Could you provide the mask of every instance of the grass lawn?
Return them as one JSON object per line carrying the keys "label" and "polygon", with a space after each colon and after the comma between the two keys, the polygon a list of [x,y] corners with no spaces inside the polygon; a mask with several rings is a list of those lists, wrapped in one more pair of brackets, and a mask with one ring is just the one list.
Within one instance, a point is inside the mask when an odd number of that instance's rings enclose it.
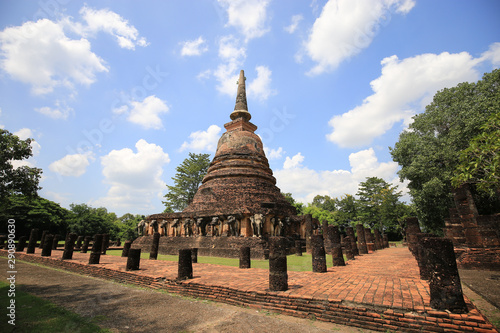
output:
{"label": "grass lawn", "polygon": [[[24,332],[28,333],[35,332],[46,333],[61,332],[111,332],[108,330],[102,330],[96,323],[89,319],[80,316],[54,304],[48,301],[16,289],[14,298],[8,297],[9,286],[5,281],[0,281],[0,308],[3,309],[1,313],[3,317],[0,321],[0,332]],[[15,299],[15,326],[8,324],[7,307],[11,299]]]}
{"label": "grass lawn", "polygon": [[[287,267],[289,271],[312,271],[312,256],[303,252],[303,256],[297,256],[293,254],[287,256]],[[204,263],[228,266],[239,267],[239,258],[227,258],[198,256],[198,263]],[[269,269],[269,265],[268,260],[251,259],[251,268],[258,268]],[[178,256],[174,255],[168,255],[158,254],[157,260],[178,261]],[[107,250],[106,253],[110,255],[121,256],[122,250]],[[332,260],[331,255],[327,255],[327,267],[332,267]],[[149,259],[149,253],[145,252],[141,254],[141,259]],[[345,257],[344,255],[344,260],[348,260]]]}

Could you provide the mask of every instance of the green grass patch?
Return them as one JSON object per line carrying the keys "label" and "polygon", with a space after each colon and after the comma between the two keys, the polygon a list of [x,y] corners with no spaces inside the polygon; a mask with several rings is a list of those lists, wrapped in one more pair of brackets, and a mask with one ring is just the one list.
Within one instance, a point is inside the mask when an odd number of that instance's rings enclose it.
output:
{"label": "green grass patch", "polygon": [[[304,252],[302,256],[297,256],[293,254],[287,256],[287,267],[289,271],[312,271],[312,256]],[[232,258],[210,257],[198,255],[198,263],[203,263],[237,267],[239,267],[239,258]],[[252,259],[251,262],[251,267],[256,268],[269,269],[269,264],[268,260]],[[178,261],[178,256],[174,255],[165,255],[159,254],[157,260]],[[122,250],[108,250],[106,253],[110,255],[121,256]],[[327,255],[327,267],[333,267],[331,255]],[[145,252],[141,254],[141,259],[149,259],[149,253]],[[344,255],[344,260],[347,261],[347,260]]]}
{"label": "green grass patch", "polygon": [[[94,332],[109,332],[111,331],[102,329],[95,323],[103,319],[103,316],[99,316],[91,320],[80,316],[48,301],[16,289],[14,298],[8,297],[9,286],[6,282],[0,281],[0,307],[2,310],[2,317],[0,321],[0,332],[17,332],[36,333],[71,332],[91,333]],[[10,299],[15,299],[15,326],[8,323],[9,317],[6,316]]]}

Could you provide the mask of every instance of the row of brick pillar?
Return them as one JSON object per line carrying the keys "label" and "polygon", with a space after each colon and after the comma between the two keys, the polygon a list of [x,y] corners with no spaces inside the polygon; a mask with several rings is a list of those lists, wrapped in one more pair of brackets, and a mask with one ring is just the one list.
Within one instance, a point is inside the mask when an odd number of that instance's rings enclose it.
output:
{"label": "row of brick pillar", "polygon": [[[79,236],[74,233],[68,233],[65,240],[64,250],[62,260],[68,260],[72,259],[74,250],[78,250],[82,253],[87,253],[92,237],[88,236],[87,237]],[[100,254],[106,254],[106,251],[109,246],[109,234],[98,234],[94,236],[92,249],[89,260],[89,264],[99,264]],[[55,235],[51,234],[47,231],[43,231],[40,243],[38,247],[42,249],[41,256],[51,256],[52,250],[56,250],[60,239],[60,235]],[[27,238],[24,236],[20,237],[15,250],[21,253],[24,249],[27,245],[26,254],[34,254],[38,239],[39,229],[34,228],[31,231],[28,243],[26,245]]]}
{"label": "row of brick pillar", "polygon": [[421,232],[417,218],[407,218],[406,223],[407,227],[406,231],[408,247],[411,252],[416,259],[418,264],[421,279],[429,281],[430,299],[430,306],[436,309],[456,313],[464,313],[468,312],[467,306],[464,299],[452,240]]}

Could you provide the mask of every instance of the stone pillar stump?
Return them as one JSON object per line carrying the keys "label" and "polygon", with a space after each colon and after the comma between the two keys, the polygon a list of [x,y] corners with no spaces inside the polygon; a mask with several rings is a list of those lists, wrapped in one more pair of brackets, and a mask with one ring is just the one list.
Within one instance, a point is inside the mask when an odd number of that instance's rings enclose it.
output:
{"label": "stone pillar stump", "polygon": [[302,256],[302,241],[300,240],[295,240],[295,254],[298,256]]}
{"label": "stone pillar stump", "polygon": [[452,241],[449,239],[433,237],[423,238],[422,243],[425,253],[426,260],[432,268],[431,277],[429,281],[430,295],[430,304],[433,308],[444,311],[449,311],[455,313],[465,313],[468,311],[463,296],[460,279],[458,272],[454,250]]}
{"label": "stone pillar stump", "polygon": [[322,273],[327,271],[326,259],[326,255],[324,247],[324,240],[323,235],[312,235],[311,239],[312,247],[312,264],[313,272]]}
{"label": "stone pillar stump", "polygon": [[331,252],[332,256],[333,266],[345,266],[345,263],[342,251],[341,244],[340,232],[339,231],[338,226],[329,225],[328,228],[327,232],[328,236],[330,239],[332,247]]}
{"label": "stone pillar stump", "polygon": [[35,228],[33,229],[32,229],[30,234],[29,241],[26,253],[29,254],[34,254],[35,252],[36,245],[38,238],[38,233],[39,229]]}
{"label": "stone pillar stump", "polygon": [[40,241],[39,248],[42,249],[44,244],[45,238],[45,237],[48,233],[47,229],[46,231],[45,229],[42,233],[41,239]]}
{"label": "stone pillar stump", "polygon": [[87,236],[84,238],[84,242],[81,248],[81,253],[87,253],[90,242],[92,238],[93,237]]}
{"label": "stone pillar stump", "polygon": [[159,243],[160,237],[160,233],[156,232],[153,235],[153,239],[151,247],[149,259],[152,260],[156,260],[158,255]]}
{"label": "stone pillar stump", "polygon": [[179,251],[178,272],[178,280],[192,279],[193,277],[193,269],[192,264],[191,249],[180,249]]}
{"label": "stone pillar stump", "polygon": [[358,241],[358,250],[359,254],[368,254],[368,250],[366,242],[364,226],[361,224],[357,224],[356,229]]}
{"label": "stone pillar stump", "polygon": [[45,239],[44,246],[43,245],[41,256],[46,256],[50,257],[51,255],[52,248],[52,244],[54,236],[51,234],[46,233],[45,235]]}
{"label": "stone pillar stump", "polygon": [[17,245],[16,246],[16,252],[22,252],[26,246],[26,242],[27,238],[26,236],[21,236],[18,241]]}
{"label": "stone pillar stump", "polygon": [[128,253],[126,267],[126,271],[135,270],[139,270],[140,264],[141,249],[135,249],[129,248]]}
{"label": "stone pillar stump", "polygon": [[358,248],[357,245],[353,227],[349,226],[347,227],[346,228],[346,233],[349,238],[351,246],[351,249],[354,256],[358,256],[359,254]]}
{"label": "stone pillar stump", "polygon": [[59,240],[60,240],[61,235],[57,234],[55,234],[53,238],[52,247],[53,250],[57,250]]}
{"label": "stone pillar stump", "polygon": [[282,237],[271,237],[269,240],[269,291],[286,291],[288,288],[287,261],[286,252],[286,238]]}
{"label": "stone pillar stump", "polygon": [[102,251],[103,235],[101,234],[95,234],[93,242],[92,251],[89,258],[89,264],[99,264],[100,260],[101,252]]}
{"label": "stone pillar stump", "polygon": [[75,250],[80,251],[82,246],[82,241],[83,243],[84,237],[82,236],[78,236],[77,240],[76,241]]}
{"label": "stone pillar stump", "polygon": [[71,259],[72,259],[73,253],[74,244],[76,240],[77,236],[77,234],[73,233],[69,233],[66,238],[65,242],[65,246],[62,258],[62,260]]}
{"label": "stone pillar stump", "polygon": [[198,248],[192,248],[191,251],[192,263],[197,263],[198,261],[197,262],[198,254]]}
{"label": "stone pillar stump", "polygon": [[240,248],[239,263],[239,268],[242,269],[246,269],[251,268],[250,247],[242,247]]}
{"label": "stone pillar stump", "polygon": [[126,241],[125,241],[121,256],[124,257],[128,257],[128,254],[132,244],[132,241],[128,240]]}
{"label": "stone pillar stump", "polygon": [[106,252],[109,246],[109,234],[103,234],[102,237],[101,253],[102,255],[106,255]]}

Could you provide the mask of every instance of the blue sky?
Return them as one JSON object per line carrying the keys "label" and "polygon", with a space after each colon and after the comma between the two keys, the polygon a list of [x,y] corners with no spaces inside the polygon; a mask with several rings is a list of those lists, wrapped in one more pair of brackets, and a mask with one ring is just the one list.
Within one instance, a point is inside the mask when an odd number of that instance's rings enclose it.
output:
{"label": "blue sky", "polygon": [[40,195],[68,207],[72,203],[86,203],[96,207],[103,206],[120,215],[126,213],[149,214],[163,211],[162,198],[177,166],[192,152],[214,153],[217,142],[234,107],[239,69],[245,70],[249,111],[266,148],[266,153],[280,189],[307,203],[317,194],[337,196],[356,193],[358,184],[373,175],[406,189],[397,176],[398,165],[392,161],[389,151],[415,114],[422,112],[438,90],[466,81],[473,82],[500,65],[500,2],[495,0],[462,1],[384,0],[276,1],[260,0],[140,1],[98,1],[42,0],[37,1],[0,1],[0,126],[24,138],[32,137],[34,156],[24,163],[44,169]]}

